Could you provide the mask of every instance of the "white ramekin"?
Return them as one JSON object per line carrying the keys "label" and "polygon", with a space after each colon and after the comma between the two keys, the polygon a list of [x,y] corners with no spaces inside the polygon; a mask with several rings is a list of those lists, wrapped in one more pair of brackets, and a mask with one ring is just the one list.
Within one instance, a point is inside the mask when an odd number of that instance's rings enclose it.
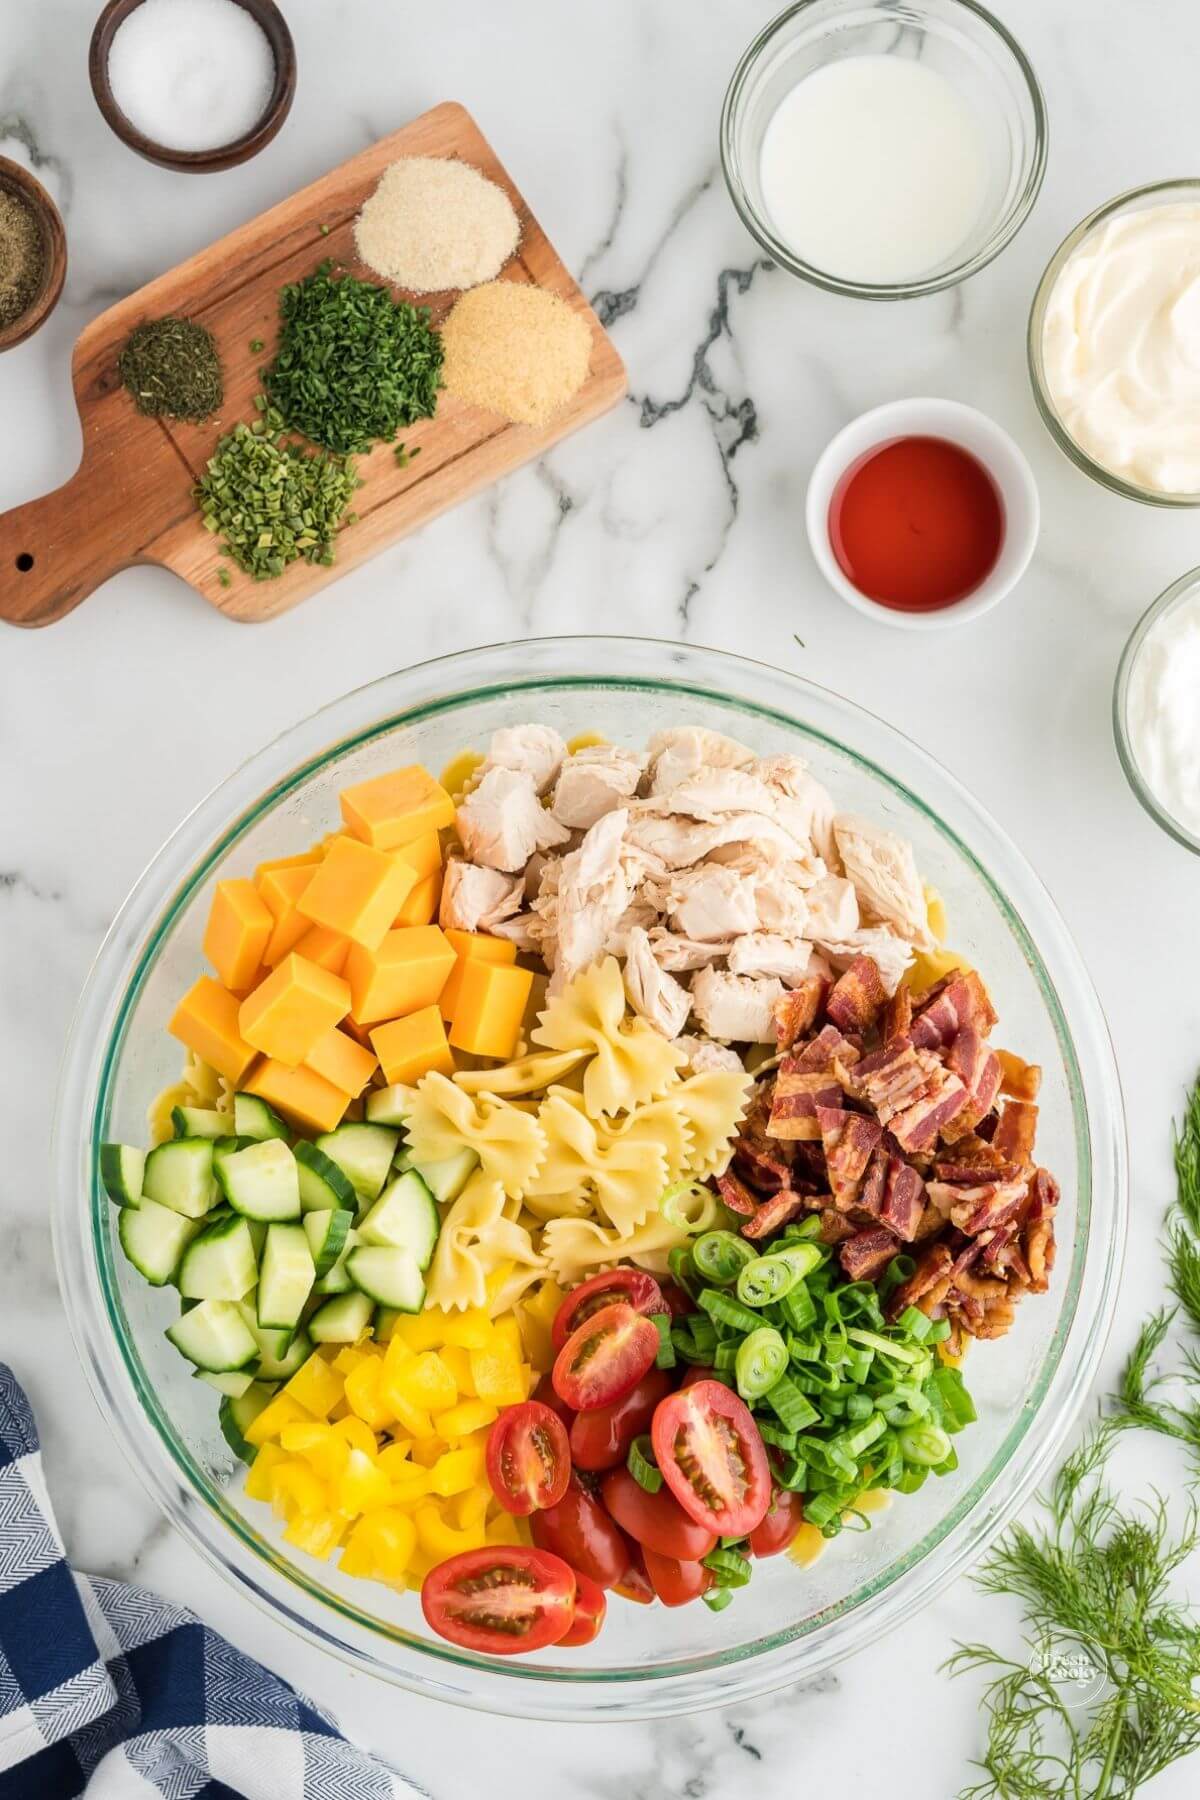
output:
{"label": "white ramekin", "polygon": [[[1040,504],[1034,477],[1025,457],[1009,434],[983,413],[960,402],[929,397],[893,401],[863,413],[836,434],[816,462],[809,481],[806,500],[806,524],[813,555],[828,584],[855,609],[878,622],[900,629],[926,631],[962,624],[990,610],[1016,585],[1031,560],[1039,534]],[[836,558],[829,536],[829,507],[838,482],[849,467],[869,451],[906,436],[940,437],[969,450],[988,470],[1000,491],[1005,515],[1005,537],[997,563],[978,589],[965,599],[931,612],[911,612],[890,608],[863,595],[845,576]]]}

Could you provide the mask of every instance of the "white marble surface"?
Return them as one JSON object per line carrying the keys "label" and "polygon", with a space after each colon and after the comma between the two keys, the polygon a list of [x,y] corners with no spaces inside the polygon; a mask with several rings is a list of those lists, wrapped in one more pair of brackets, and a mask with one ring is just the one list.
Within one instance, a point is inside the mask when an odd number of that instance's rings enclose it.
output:
{"label": "white marble surface", "polygon": [[[1044,83],[1052,121],[1049,172],[1034,216],[1002,259],[958,292],[898,308],[847,303],[766,270],[727,202],[715,157],[717,109],[732,62],[768,9],[742,1],[618,0],[600,10],[538,0],[419,9],[391,0],[293,0],[301,92],[284,134],[249,168],[195,180],[158,171],[129,155],[99,119],[86,80],[86,47],[97,0],[29,0],[0,8],[0,148],[33,163],[64,205],[72,260],[64,304],[38,338],[0,361],[0,506],[19,503],[67,478],[79,453],[67,364],[74,335],[100,308],[430,104],[454,96],[474,110],[611,327],[630,368],[630,403],[546,459],[266,628],[235,628],[163,572],[131,570],[47,632],[0,635],[0,1199],[0,1350],[28,1383],[44,1430],[48,1471],[71,1549],[83,1567],[137,1577],[192,1605],[412,1769],[440,1799],[486,1786],[500,1800],[542,1790],[612,1797],[780,1796],[817,1773],[831,1792],[859,1791],[890,1760],[900,1800],[951,1795],[979,1738],[971,1693],[936,1672],[955,1635],[1000,1632],[1005,1610],[960,1584],[901,1633],[813,1687],[700,1718],[622,1727],[545,1727],[452,1714],[351,1675],[260,1618],[167,1530],[112,1443],[75,1364],[57,1298],[47,1221],[47,1139],[57,1065],[77,988],[123,893],[185,811],[244,757],[299,715],[379,673],[436,652],[533,633],[594,629],[674,636],[748,652],[838,688],[908,730],[974,789],[1042,871],[1088,961],[1115,1034],[1130,1115],[1136,1229],[1105,1378],[1161,1286],[1154,1228],[1170,1193],[1167,1122],[1200,1057],[1200,866],[1155,830],[1128,793],[1112,748],[1108,703],[1118,651],[1140,610],[1200,557],[1200,516],[1160,514],[1107,496],[1060,458],[1037,419],[1024,370],[1024,321],[1036,277],[1060,236],[1096,203],[1134,182],[1196,172],[1194,72],[1200,53],[1200,12],[1183,0],[1098,10],[1087,0],[1001,0]],[[864,406],[919,391],[958,397],[989,409],[1026,447],[1043,493],[1043,542],[1020,591],[982,622],[930,638],[884,632],[824,590],[805,547],[800,508],[809,465],[831,431]],[[1153,1788],[1163,1800],[1195,1791],[1196,1773],[1176,1769]],[[917,1721],[921,1752],[906,1775],[898,1751]]]}

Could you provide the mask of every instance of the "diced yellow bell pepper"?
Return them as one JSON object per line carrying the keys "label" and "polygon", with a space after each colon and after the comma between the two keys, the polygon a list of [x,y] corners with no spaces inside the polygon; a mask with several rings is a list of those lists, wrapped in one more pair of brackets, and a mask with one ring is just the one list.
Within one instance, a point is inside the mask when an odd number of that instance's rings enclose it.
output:
{"label": "diced yellow bell pepper", "polygon": [[388,1384],[389,1393],[400,1392],[409,1403],[427,1412],[441,1411],[455,1404],[458,1398],[458,1390],[452,1374],[436,1351],[421,1352],[400,1368]]}
{"label": "diced yellow bell pepper", "polygon": [[479,1398],[501,1406],[520,1403],[526,1398],[528,1390],[519,1361],[515,1356],[490,1350],[470,1351],[473,1384]]}
{"label": "diced yellow bell pepper", "polygon": [[414,1442],[411,1452],[411,1461],[422,1468],[431,1469],[443,1452],[444,1446],[435,1435]]}
{"label": "diced yellow bell pepper", "polygon": [[431,1483],[433,1493],[443,1497],[450,1497],[461,1493],[482,1480],[484,1457],[475,1446],[468,1446],[442,1453],[431,1468]]}
{"label": "diced yellow bell pepper", "polygon": [[455,1524],[461,1529],[482,1534],[493,1495],[489,1485],[485,1483],[463,1491],[454,1497],[448,1510]]}
{"label": "diced yellow bell pepper", "polygon": [[490,1545],[503,1546],[515,1546],[528,1541],[521,1531],[522,1522],[507,1512],[502,1512],[497,1516],[488,1522],[485,1529],[486,1544]]}
{"label": "diced yellow bell pepper", "polygon": [[414,1516],[419,1546],[437,1563],[466,1551],[482,1547],[485,1537],[482,1523],[470,1529],[457,1529],[444,1518],[440,1507],[431,1501],[416,1507]]}
{"label": "diced yellow bell pepper", "polygon": [[431,1416],[413,1403],[399,1387],[399,1377],[385,1375],[382,1396],[404,1433],[418,1441],[430,1438],[434,1434]]}
{"label": "diced yellow bell pepper", "polygon": [[326,1560],[341,1541],[346,1529],[346,1521],[331,1513],[308,1516],[299,1515],[291,1519],[283,1534],[285,1540],[319,1560]]}
{"label": "diced yellow bell pepper", "polygon": [[271,1496],[271,1481],[274,1470],[287,1459],[286,1453],[275,1443],[268,1442],[259,1448],[245,1481],[245,1492],[248,1498],[269,1503]]}
{"label": "diced yellow bell pepper", "polygon": [[337,1352],[333,1359],[333,1367],[339,1371],[343,1376],[348,1376],[353,1369],[372,1354],[371,1348],[363,1349],[353,1345],[346,1345]]}
{"label": "diced yellow bell pepper", "polygon": [[454,1315],[444,1315],[447,1320],[443,1340],[445,1345],[460,1347],[468,1350],[487,1348],[492,1341],[494,1330],[493,1323],[485,1308],[475,1307]]}
{"label": "diced yellow bell pepper", "polygon": [[328,1512],[330,1508],[327,1486],[304,1461],[298,1458],[289,1458],[274,1469],[271,1478],[271,1503],[278,1517],[289,1520],[298,1515],[311,1515]]}
{"label": "diced yellow bell pepper", "polygon": [[389,1468],[388,1475],[392,1504],[403,1507],[412,1506],[425,1500],[431,1492],[431,1478],[430,1471],[410,1462],[402,1468]]}
{"label": "diced yellow bell pepper", "polygon": [[330,1425],[320,1420],[309,1423],[297,1423],[284,1427],[280,1441],[285,1452],[303,1457],[319,1476],[328,1481],[335,1480],[343,1472],[350,1449],[344,1437]]}
{"label": "diced yellow bell pepper", "polygon": [[371,1457],[375,1456],[377,1446],[375,1434],[366,1423],[354,1415],[334,1423],[332,1429],[352,1448],[360,1449],[365,1454]]}
{"label": "diced yellow bell pepper", "polygon": [[311,1422],[311,1415],[296,1398],[284,1392],[279,1392],[252,1421],[245,1431],[246,1441],[256,1446],[261,1446],[269,1440],[279,1436],[285,1425],[301,1422]]}
{"label": "diced yellow bell pepper", "polygon": [[458,1404],[438,1414],[434,1420],[435,1429],[443,1440],[452,1443],[477,1431],[484,1430],[492,1425],[498,1416],[498,1410],[490,1403],[476,1399],[468,1398],[459,1400]]}
{"label": "diced yellow bell pepper", "polygon": [[398,1583],[403,1581],[416,1544],[416,1530],[411,1518],[393,1508],[382,1508],[362,1518],[352,1529],[339,1565],[342,1573]]}
{"label": "diced yellow bell pepper", "polygon": [[405,1586],[412,1591],[419,1591],[425,1578],[443,1557],[434,1556],[425,1552],[418,1543],[411,1556],[405,1578]]}
{"label": "diced yellow bell pepper", "polygon": [[523,1348],[518,1324],[514,1316],[510,1316],[493,1321],[493,1338],[491,1347],[499,1353],[510,1355],[514,1361],[521,1362],[523,1355]]}
{"label": "diced yellow bell pepper", "polygon": [[346,1466],[335,1485],[336,1502],[339,1510],[351,1517],[386,1504],[391,1496],[390,1482],[373,1458],[356,1448],[350,1448]]}
{"label": "diced yellow bell pepper", "polygon": [[285,1385],[284,1392],[291,1395],[315,1418],[326,1418],[343,1396],[345,1382],[340,1374],[328,1365],[319,1354],[313,1353]]}
{"label": "diced yellow bell pepper", "polygon": [[471,1372],[470,1351],[455,1344],[446,1344],[437,1352],[453,1377],[460,1396],[464,1398],[475,1398],[473,1377]]}
{"label": "diced yellow bell pepper", "polygon": [[444,1343],[453,1340],[448,1336],[453,1316],[435,1307],[428,1307],[419,1314],[403,1316],[397,1319],[389,1345],[399,1343],[415,1353],[438,1348]]}
{"label": "diced yellow bell pepper", "polygon": [[362,1360],[346,1377],[346,1397],[357,1417],[375,1430],[383,1429],[391,1420],[393,1413],[382,1387],[384,1365],[378,1357],[369,1357]]}

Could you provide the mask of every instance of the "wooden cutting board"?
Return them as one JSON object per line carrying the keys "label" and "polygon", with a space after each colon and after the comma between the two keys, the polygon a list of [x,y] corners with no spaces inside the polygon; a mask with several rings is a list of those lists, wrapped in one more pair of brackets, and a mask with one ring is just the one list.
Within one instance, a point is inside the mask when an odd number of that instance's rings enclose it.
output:
{"label": "wooden cutting board", "polygon": [[[75,346],[72,377],[85,440],[80,469],[61,489],[0,516],[0,618],[25,626],[50,624],[70,611],[108,577],[133,564],[159,564],[170,569],[231,618],[252,622],[276,615],[465,498],[543,453],[548,447],[612,407],[626,391],[625,371],[618,354],[487,141],[464,108],[449,102],[435,108],[105,312],[86,327]],[[587,320],[594,338],[589,377],[566,409],[542,430],[514,424],[441,393],[436,416],[400,434],[407,447],[422,454],[401,469],[389,444],[355,460],[365,483],[353,503],[359,519],[341,532],[331,569],[297,561],[274,581],[255,582],[220,553],[219,541],[202,527],[191,490],[222,432],[257,415],[253,400],[277,339],[278,291],[330,257],[359,275],[371,276],[355,255],[352,222],[388,164],[404,156],[458,157],[479,169],[508,192],[522,224],[521,246],[503,278],[531,282],[561,297]],[[213,333],[224,365],[226,398],[218,420],[201,426],[146,418],[137,412],[118,377],[117,358],[131,330],[142,321],[169,314],[194,317]],[[439,324],[458,296],[418,296]],[[232,576],[227,588],[218,579],[222,567]]]}

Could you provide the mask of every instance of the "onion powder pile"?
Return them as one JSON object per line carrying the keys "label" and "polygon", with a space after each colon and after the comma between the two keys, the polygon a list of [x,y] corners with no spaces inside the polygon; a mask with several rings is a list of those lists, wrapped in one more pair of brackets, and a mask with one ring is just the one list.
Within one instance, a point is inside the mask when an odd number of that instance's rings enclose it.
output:
{"label": "onion powder pile", "polygon": [[107,72],[115,101],[132,125],[157,145],[180,153],[219,149],[242,138],[256,126],[267,110],[275,80],[275,59],[267,37],[253,17],[233,0],[143,0],[118,28],[110,48]]}
{"label": "onion powder pile", "polygon": [[566,405],[587,377],[591,352],[591,332],[585,320],[556,295],[522,283],[500,281],[474,288],[459,299],[443,327],[443,379],[446,389],[465,401],[501,414],[513,422],[544,426]]}
{"label": "onion powder pile", "polygon": [[521,233],[516,213],[505,192],[470,165],[451,159],[405,158],[389,166],[354,224],[359,257],[377,274],[416,294],[469,288],[492,279],[514,253]]}

